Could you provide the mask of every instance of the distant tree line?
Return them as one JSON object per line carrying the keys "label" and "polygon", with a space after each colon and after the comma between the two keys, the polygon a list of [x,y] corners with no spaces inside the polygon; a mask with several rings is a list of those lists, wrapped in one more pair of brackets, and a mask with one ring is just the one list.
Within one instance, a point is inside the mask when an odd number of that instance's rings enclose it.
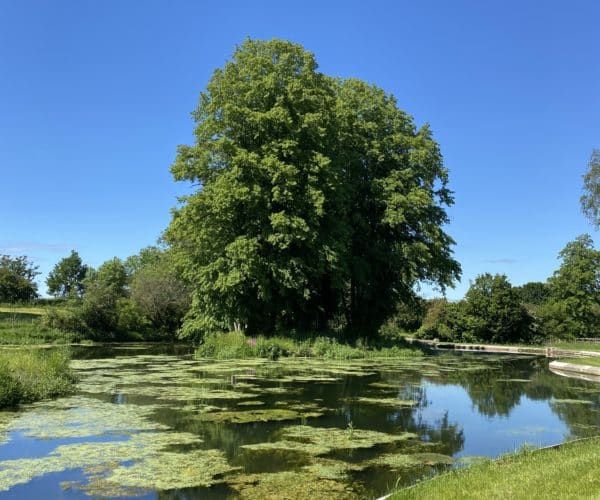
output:
{"label": "distant tree line", "polygon": [[483,274],[477,277],[471,285],[463,300],[456,302],[450,302],[444,299],[429,301],[420,326],[416,331],[417,336],[423,338],[469,342],[532,342],[552,338],[568,339],[586,337],[600,337],[600,251],[595,249],[590,235],[583,235],[566,245],[559,255],[562,264],[547,281],[527,283],[519,287],[513,287],[504,275]]}

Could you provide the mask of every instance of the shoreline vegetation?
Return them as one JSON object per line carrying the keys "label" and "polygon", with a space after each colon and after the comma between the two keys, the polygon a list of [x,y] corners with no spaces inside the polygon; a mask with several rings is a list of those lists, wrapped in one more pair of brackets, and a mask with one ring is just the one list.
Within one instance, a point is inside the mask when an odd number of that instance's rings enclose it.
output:
{"label": "shoreline vegetation", "polygon": [[0,351],[0,409],[12,408],[25,403],[30,403],[44,399],[65,395],[74,391],[76,379],[69,365],[71,357],[68,349],[48,350],[32,350],[23,348],[9,351]]}
{"label": "shoreline vegetation", "polygon": [[207,335],[197,349],[195,355],[196,359],[211,358],[218,359],[265,358],[273,360],[283,357],[314,357],[343,360],[380,357],[393,358],[400,358],[422,356],[423,350],[418,346],[412,346],[402,339],[387,342],[369,343],[363,339],[359,339],[352,343],[344,343],[335,338],[322,336],[303,339],[294,339],[287,337],[276,336],[272,337],[248,337],[242,332],[223,333]]}
{"label": "shoreline vegetation", "polygon": [[443,499],[448,498],[475,499],[484,498],[491,499],[594,498],[600,490],[600,476],[597,472],[600,465],[600,437],[593,438],[569,442],[553,447],[536,450],[524,449],[512,454],[504,455],[495,460],[485,460],[481,463],[472,465],[467,468],[440,475],[392,494],[389,500],[420,499]]}

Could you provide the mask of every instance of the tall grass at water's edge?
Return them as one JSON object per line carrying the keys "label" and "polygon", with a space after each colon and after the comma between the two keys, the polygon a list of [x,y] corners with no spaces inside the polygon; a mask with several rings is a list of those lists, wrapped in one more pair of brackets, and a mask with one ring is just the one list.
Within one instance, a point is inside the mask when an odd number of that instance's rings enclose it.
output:
{"label": "tall grass at water's edge", "polygon": [[70,355],[67,349],[47,350],[12,349],[4,351],[0,350],[0,408],[13,407],[23,403],[28,403],[47,398],[60,396],[70,393],[74,389],[75,377],[69,366]]}
{"label": "tall grass at water's edge", "polygon": [[405,346],[402,341],[397,341],[397,345],[383,346],[379,345],[369,345],[366,341],[358,340],[353,345],[339,342],[337,339],[329,337],[318,337],[301,340],[284,337],[247,337],[243,332],[231,332],[211,334],[207,335],[196,351],[196,358],[234,359],[239,358],[257,358],[277,359],[281,357],[315,357],[345,360],[378,357],[405,357],[421,355],[422,351],[415,347]]}

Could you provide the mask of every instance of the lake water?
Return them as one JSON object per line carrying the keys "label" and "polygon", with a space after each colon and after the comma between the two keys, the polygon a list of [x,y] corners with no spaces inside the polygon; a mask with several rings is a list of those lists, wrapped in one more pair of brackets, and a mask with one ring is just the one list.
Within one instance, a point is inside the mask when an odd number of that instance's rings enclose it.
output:
{"label": "lake water", "polygon": [[547,359],[521,356],[447,353],[413,358],[346,361],[302,359],[223,361],[196,361],[188,349],[143,346],[83,347],[76,350],[73,365],[81,378],[76,395],[23,407],[19,412],[0,412],[0,498],[75,498],[134,496],[146,498],[372,498],[442,471],[515,450],[527,443],[537,447],[600,433],[600,384],[561,377],[549,372]]}

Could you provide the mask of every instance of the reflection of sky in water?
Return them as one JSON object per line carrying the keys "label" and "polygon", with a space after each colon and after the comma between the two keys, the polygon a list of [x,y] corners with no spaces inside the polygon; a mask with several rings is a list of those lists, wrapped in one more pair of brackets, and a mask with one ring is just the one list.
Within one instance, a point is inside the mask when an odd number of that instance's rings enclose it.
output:
{"label": "reflection of sky in water", "polygon": [[482,455],[493,456],[512,451],[527,443],[539,446],[555,444],[563,441],[570,433],[568,428],[552,410],[549,405],[549,401],[533,401],[523,394],[519,402],[510,412],[508,416],[488,416],[480,413],[465,389],[456,385],[442,385],[429,382],[424,382],[428,403],[426,407],[418,410],[418,416],[429,425],[434,426],[448,412],[449,424],[458,424],[458,428],[463,430],[465,439],[463,448],[456,456]]}

